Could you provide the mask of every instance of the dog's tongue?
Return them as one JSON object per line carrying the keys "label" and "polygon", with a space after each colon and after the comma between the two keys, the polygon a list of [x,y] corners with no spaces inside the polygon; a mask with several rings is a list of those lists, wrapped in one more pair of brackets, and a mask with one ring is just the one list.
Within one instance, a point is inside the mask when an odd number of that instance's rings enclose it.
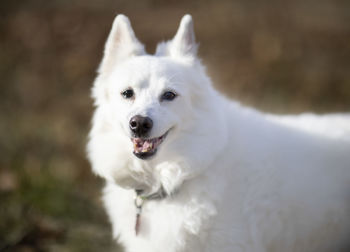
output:
{"label": "dog's tongue", "polygon": [[134,151],[137,153],[141,153],[150,152],[157,148],[157,147],[159,144],[159,138],[149,139],[134,138],[132,139],[134,146]]}
{"label": "dog's tongue", "polygon": [[133,143],[135,153],[145,153],[149,152],[150,153],[155,152],[157,148],[163,141],[167,134],[167,131],[165,134],[159,137],[154,138],[150,139],[134,138],[131,139]]}

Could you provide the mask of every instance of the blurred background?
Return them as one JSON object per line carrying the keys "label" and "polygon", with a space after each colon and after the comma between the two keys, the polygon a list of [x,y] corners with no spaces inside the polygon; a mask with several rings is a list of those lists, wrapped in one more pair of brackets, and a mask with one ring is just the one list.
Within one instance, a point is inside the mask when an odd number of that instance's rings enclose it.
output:
{"label": "blurred background", "polygon": [[291,0],[287,1],[235,0],[231,1],[197,0],[149,0],[141,1],[119,0],[2,0],[0,6],[0,216],[0,251],[122,251],[111,241],[111,230],[100,199],[103,182],[92,174],[84,152],[93,109],[90,97],[90,90],[102,53],[104,43],[116,14],[123,13],[130,18],[138,38],[146,44],[148,52],[153,53],[157,41],[170,39],[174,35],[181,17],[187,12],[193,15],[197,39],[200,43],[199,53],[217,88],[230,97],[264,111],[279,113],[296,113],[311,111],[319,113],[350,111],[350,0]]}

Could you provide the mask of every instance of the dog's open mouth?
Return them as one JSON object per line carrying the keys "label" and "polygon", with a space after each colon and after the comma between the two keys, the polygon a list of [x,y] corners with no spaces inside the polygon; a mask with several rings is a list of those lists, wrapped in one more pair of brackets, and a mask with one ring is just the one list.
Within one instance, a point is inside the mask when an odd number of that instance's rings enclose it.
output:
{"label": "dog's open mouth", "polygon": [[133,143],[134,151],[134,155],[141,159],[146,159],[154,155],[157,151],[158,146],[163,142],[168,132],[166,132],[166,133],[159,137],[154,138],[150,139],[137,138],[133,138],[131,139]]}

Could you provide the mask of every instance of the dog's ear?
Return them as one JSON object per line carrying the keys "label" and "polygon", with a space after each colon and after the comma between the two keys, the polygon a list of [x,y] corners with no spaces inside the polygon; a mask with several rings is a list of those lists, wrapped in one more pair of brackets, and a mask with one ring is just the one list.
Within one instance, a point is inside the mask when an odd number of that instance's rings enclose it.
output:
{"label": "dog's ear", "polygon": [[166,55],[176,57],[185,57],[183,56],[195,57],[197,53],[197,49],[198,47],[195,40],[195,36],[194,32],[193,23],[191,15],[186,14],[181,20],[179,27],[176,34],[172,40],[166,43],[162,43],[157,46],[156,55]]}
{"label": "dog's ear", "polygon": [[116,16],[111,30],[106,42],[104,51],[104,55],[102,61],[98,70],[98,72],[103,74],[109,72],[120,62],[132,56],[145,54],[144,46],[139,42],[135,35],[130,23],[129,19],[124,15],[121,14]]}

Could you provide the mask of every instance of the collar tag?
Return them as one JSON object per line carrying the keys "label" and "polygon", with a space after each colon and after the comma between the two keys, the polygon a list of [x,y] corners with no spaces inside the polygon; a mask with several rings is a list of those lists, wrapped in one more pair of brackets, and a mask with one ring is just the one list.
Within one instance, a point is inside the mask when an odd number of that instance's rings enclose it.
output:
{"label": "collar tag", "polygon": [[140,226],[140,219],[142,210],[142,206],[144,202],[144,198],[142,196],[138,195],[137,195],[134,202],[136,209],[136,216],[135,231],[135,235],[137,236],[139,232]]}
{"label": "collar tag", "polygon": [[136,215],[135,232],[136,236],[138,235],[140,227],[140,223],[142,208],[143,205],[146,200],[160,200],[166,197],[167,195],[164,190],[162,186],[161,188],[158,192],[148,195],[141,195],[142,191],[140,191],[136,190],[136,196],[134,202],[136,209]]}

